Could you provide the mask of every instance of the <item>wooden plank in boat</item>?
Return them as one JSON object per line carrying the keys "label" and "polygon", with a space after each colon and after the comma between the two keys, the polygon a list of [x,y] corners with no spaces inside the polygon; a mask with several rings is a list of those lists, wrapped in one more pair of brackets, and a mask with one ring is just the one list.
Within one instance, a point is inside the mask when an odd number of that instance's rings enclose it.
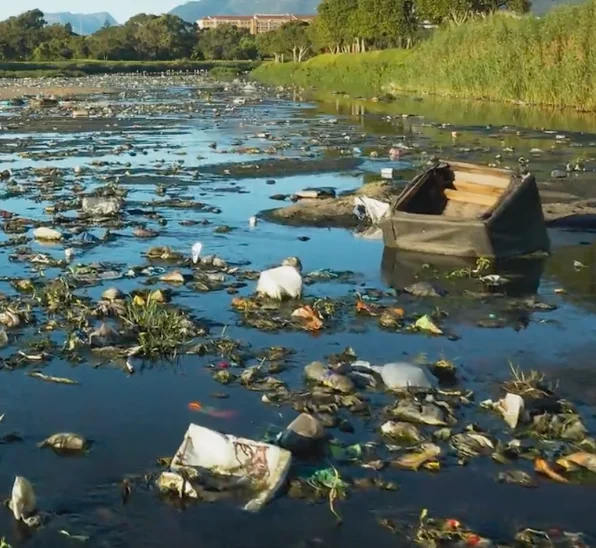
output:
{"label": "wooden plank in boat", "polygon": [[473,182],[457,179],[453,183],[457,190],[467,192],[480,194],[494,196],[499,196],[503,193],[504,189],[496,186],[488,185],[483,185]]}
{"label": "wooden plank in boat", "polygon": [[498,197],[471,193],[458,190],[448,189],[444,190],[445,195],[449,200],[457,202],[477,204],[489,207],[493,206],[497,201]]}
{"label": "wooden plank in boat", "polygon": [[479,173],[471,173],[456,171],[454,171],[455,181],[459,180],[476,184],[496,187],[502,189],[504,189],[508,187],[511,181],[510,177]]}
{"label": "wooden plank in boat", "polygon": [[507,178],[511,177],[512,173],[511,171],[503,168],[496,168],[474,164],[462,162],[456,162],[446,161],[454,171],[460,171],[470,173],[480,173],[491,174],[496,176],[507,177]]}

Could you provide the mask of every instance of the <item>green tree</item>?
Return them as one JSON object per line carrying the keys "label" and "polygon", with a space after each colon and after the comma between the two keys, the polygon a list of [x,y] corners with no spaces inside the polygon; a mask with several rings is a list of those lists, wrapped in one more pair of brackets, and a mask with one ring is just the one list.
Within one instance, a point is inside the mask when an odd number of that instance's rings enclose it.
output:
{"label": "green tree", "polygon": [[44,14],[39,10],[32,10],[15,17],[11,17],[0,23],[0,35],[4,44],[4,54],[7,59],[14,60],[25,60],[30,58],[34,50],[43,40],[42,31],[47,22],[44,19]]}
{"label": "green tree", "polygon": [[135,52],[130,34],[125,27],[110,27],[98,31],[88,38],[88,46],[90,56],[95,59],[106,60],[132,60],[136,58]]}
{"label": "green tree", "polygon": [[196,28],[175,15],[165,15],[159,16],[143,14],[139,14],[128,20],[125,27],[130,34],[133,47],[139,59],[146,60],[165,60],[189,57],[196,42]]}
{"label": "green tree", "polygon": [[311,49],[312,45],[311,37],[308,31],[309,23],[298,21],[293,21],[283,25],[277,30],[268,32],[261,35],[257,38],[257,42],[259,50],[262,54],[274,56],[275,60],[279,61],[284,59],[285,55],[291,55],[294,62],[301,62],[304,60]]}
{"label": "green tree", "polygon": [[418,28],[418,21],[413,0],[359,0],[357,18],[360,28],[360,33],[362,41],[361,50],[365,48],[366,44],[376,48],[397,47],[411,47]]}
{"label": "green tree", "polygon": [[214,28],[205,30],[199,34],[198,49],[205,59],[214,60],[243,60],[256,58],[257,52],[255,38],[251,35],[247,29],[240,29],[232,25],[226,24]]}
{"label": "green tree", "polygon": [[353,51],[355,42],[360,43],[360,28],[358,20],[358,0],[323,0],[318,8],[319,20],[319,28],[320,34],[327,42],[327,47],[333,52],[338,53],[342,51]]}
{"label": "green tree", "polygon": [[445,21],[450,21],[456,23],[461,23],[475,15],[482,15],[501,10],[508,10],[520,13],[525,13],[529,11],[531,7],[531,0],[415,0],[416,4],[416,9],[422,19],[427,19],[435,23],[441,23]]}
{"label": "green tree", "polygon": [[258,35],[256,39],[257,49],[262,57],[274,57],[275,62],[283,62],[284,58],[283,52],[284,48],[281,39],[281,34],[277,31],[270,31]]}

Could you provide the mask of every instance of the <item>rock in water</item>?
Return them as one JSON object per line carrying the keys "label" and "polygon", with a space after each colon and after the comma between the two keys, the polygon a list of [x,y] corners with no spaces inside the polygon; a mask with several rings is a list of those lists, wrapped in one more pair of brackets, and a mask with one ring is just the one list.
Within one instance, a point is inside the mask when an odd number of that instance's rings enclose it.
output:
{"label": "rock in water", "polygon": [[58,451],[82,451],[86,449],[88,445],[87,440],[82,436],[72,433],[58,433],[60,434],[55,434],[49,437],[39,444],[39,448],[50,447]]}
{"label": "rock in water", "polygon": [[448,415],[445,409],[433,403],[427,402],[422,403],[412,400],[401,400],[398,404],[392,411],[392,415],[402,420],[434,426],[448,426]]}
{"label": "rock in water", "polygon": [[555,178],[559,179],[566,178],[568,175],[566,171],[557,169],[551,172],[551,178]]}
{"label": "rock in water", "polygon": [[403,288],[405,292],[414,296],[423,298],[426,297],[441,297],[446,295],[446,291],[443,289],[432,284],[428,282],[419,282]]}
{"label": "rock in water", "polygon": [[305,367],[304,372],[307,379],[317,382],[343,393],[351,393],[355,391],[355,387],[353,381],[348,377],[336,373],[330,370],[321,363],[319,362],[313,362]]}
{"label": "rock in water", "polygon": [[160,281],[177,284],[183,284],[185,281],[184,277],[178,269],[173,271],[165,274],[159,277]]}
{"label": "rock in water", "polygon": [[59,231],[46,227],[38,227],[33,232],[34,236],[37,240],[46,241],[57,241],[61,240],[63,236]]}
{"label": "rock in water", "polygon": [[95,216],[108,216],[118,214],[122,207],[122,202],[119,198],[101,197],[85,197],[82,201],[82,210],[85,214]]}
{"label": "rock in water", "polygon": [[417,427],[412,424],[404,422],[397,422],[389,420],[385,422],[381,427],[381,433],[386,436],[409,444],[422,442],[424,438]]}
{"label": "rock in water", "polygon": [[32,515],[36,509],[36,497],[31,483],[25,478],[21,476],[16,476],[12,491],[11,499],[9,505],[16,520],[22,520]]}
{"label": "rock in water", "polygon": [[280,440],[280,445],[291,452],[296,453],[306,452],[312,449],[321,440],[325,437],[325,430],[319,420],[311,415],[303,413],[291,422],[283,433]]}

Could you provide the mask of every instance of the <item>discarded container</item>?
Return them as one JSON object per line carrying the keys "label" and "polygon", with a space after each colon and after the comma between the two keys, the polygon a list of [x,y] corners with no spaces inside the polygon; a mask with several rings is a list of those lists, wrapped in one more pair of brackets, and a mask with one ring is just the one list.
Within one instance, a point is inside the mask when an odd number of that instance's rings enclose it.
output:
{"label": "discarded container", "polygon": [[195,467],[209,470],[217,474],[249,479],[260,492],[243,507],[246,511],[257,511],[272,498],[284,483],[291,464],[291,453],[285,449],[264,443],[217,432],[192,423],[187,431],[183,442],[172,461],[170,472],[182,471],[182,475],[188,475],[186,467]]}
{"label": "discarded container", "polygon": [[281,267],[263,271],[260,275],[257,286],[257,293],[264,296],[274,299],[279,300],[286,298],[295,299],[301,297],[303,282],[300,272],[301,268],[301,262],[295,257],[284,260]]}
{"label": "discarded container", "polygon": [[82,201],[82,210],[85,214],[95,216],[108,216],[118,214],[122,207],[122,202],[119,198],[101,197],[85,197]]}
{"label": "discarded container", "polygon": [[432,389],[437,387],[437,380],[433,377],[429,371],[422,367],[417,365],[405,362],[399,362],[391,363],[379,366],[375,366],[366,361],[358,360],[353,363],[352,368],[358,368],[369,369],[380,375],[385,385],[390,389],[418,388],[425,389]]}
{"label": "discarded container", "polygon": [[546,253],[550,252],[550,242],[545,226],[541,203],[535,178],[529,174],[519,176],[506,170],[455,162],[443,163],[439,162],[413,179],[396,200],[390,216],[381,222],[385,246],[423,253],[469,257],[482,257],[493,258],[518,256],[540,252]]}
{"label": "discarded container", "polygon": [[384,168],[382,169],[381,170],[381,175],[382,179],[391,180],[395,177],[396,173],[396,170],[392,168]]}
{"label": "discarded container", "polygon": [[303,453],[312,450],[321,440],[325,438],[325,432],[324,428],[318,419],[306,413],[302,413],[293,421],[288,426],[282,434],[280,438],[280,445],[293,453]]}

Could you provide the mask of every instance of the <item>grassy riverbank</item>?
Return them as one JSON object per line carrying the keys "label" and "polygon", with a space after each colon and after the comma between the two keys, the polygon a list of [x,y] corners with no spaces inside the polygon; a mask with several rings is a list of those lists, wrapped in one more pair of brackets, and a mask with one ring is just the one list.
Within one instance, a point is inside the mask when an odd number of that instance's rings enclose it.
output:
{"label": "grassy riverbank", "polygon": [[148,73],[159,73],[169,71],[178,71],[187,72],[199,70],[211,71],[219,75],[226,74],[237,74],[252,70],[258,66],[258,62],[250,61],[159,61],[153,62],[119,61],[72,60],[57,62],[0,62],[0,78],[6,78],[76,76],[104,74],[117,74],[143,72]]}
{"label": "grassy riverbank", "polygon": [[322,90],[348,92],[354,94],[377,95],[381,93],[405,92],[426,93],[464,98],[485,99],[591,110],[596,110],[596,26],[592,25],[596,15],[596,0],[590,0],[584,4],[555,10],[542,19],[531,17],[515,18],[504,15],[496,15],[489,18],[439,30],[431,38],[411,50],[390,50],[360,54],[322,55],[300,64],[288,63],[284,65],[266,63],[252,73],[259,80],[274,84],[293,84],[305,87],[314,86]]}

